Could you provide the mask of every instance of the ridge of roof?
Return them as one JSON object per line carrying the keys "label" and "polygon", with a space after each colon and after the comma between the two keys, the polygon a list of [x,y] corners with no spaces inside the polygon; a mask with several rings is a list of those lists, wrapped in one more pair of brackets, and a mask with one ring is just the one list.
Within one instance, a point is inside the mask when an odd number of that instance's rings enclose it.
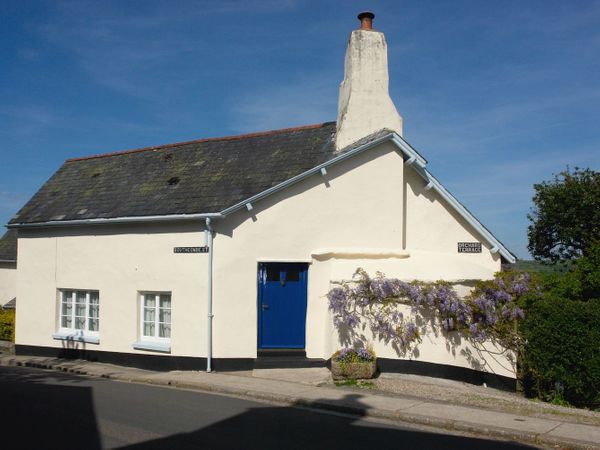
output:
{"label": "ridge of roof", "polygon": [[64,163],[75,162],[85,160],[95,159],[132,154],[148,151],[162,150],[191,144],[195,144],[208,142],[231,141],[247,139],[258,137],[281,134],[298,131],[321,128],[335,123],[335,121],[326,122],[287,128],[257,132],[219,137],[207,138],[201,138],[199,139],[155,146],[150,146],[134,149],[124,150],[106,153],[66,159]]}

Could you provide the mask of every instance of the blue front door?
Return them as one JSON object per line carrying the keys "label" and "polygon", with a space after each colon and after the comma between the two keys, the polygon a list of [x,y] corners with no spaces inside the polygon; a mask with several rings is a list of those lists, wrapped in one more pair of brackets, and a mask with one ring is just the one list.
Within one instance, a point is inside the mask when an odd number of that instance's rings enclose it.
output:
{"label": "blue front door", "polygon": [[307,264],[295,263],[261,263],[259,267],[258,330],[258,347],[263,349],[274,348],[281,348],[300,349],[305,347],[306,307],[307,303]]}

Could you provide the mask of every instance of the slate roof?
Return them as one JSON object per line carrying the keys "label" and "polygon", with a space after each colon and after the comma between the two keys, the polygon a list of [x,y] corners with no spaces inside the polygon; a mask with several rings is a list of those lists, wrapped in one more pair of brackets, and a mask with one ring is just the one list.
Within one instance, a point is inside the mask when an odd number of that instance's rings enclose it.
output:
{"label": "slate roof", "polygon": [[40,189],[8,224],[28,224],[51,221],[162,215],[217,213],[331,159],[335,151],[335,121],[316,125],[230,137],[199,140],[68,160]]}
{"label": "slate roof", "polygon": [[17,229],[9,229],[3,236],[0,240],[0,261],[16,261],[17,257]]}
{"label": "slate roof", "polygon": [[346,158],[387,140],[393,141],[409,165],[414,167],[429,187],[433,187],[451,207],[478,231],[487,242],[509,262],[514,262],[517,258],[425,168],[427,161],[401,137],[394,132],[385,128],[371,134],[340,150],[335,150],[335,121],[321,124],[229,137],[204,139],[67,160],[8,224],[14,227],[59,225],[101,222],[105,219],[120,221],[131,221],[142,217],[159,218],[180,217],[191,214],[225,216],[249,202],[254,202]]}

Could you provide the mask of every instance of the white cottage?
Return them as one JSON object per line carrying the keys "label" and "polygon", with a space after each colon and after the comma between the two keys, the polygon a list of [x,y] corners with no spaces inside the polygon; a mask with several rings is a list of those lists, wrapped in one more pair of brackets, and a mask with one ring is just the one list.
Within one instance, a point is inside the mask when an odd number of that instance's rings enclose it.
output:
{"label": "white cottage", "polygon": [[[205,139],[67,160],[8,224],[19,231],[17,353],[77,357],[149,368],[218,370],[247,369],[258,366],[323,365],[340,346],[325,297],[334,282],[350,278],[357,267],[403,279],[468,281],[491,278],[504,261],[513,262],[516,258],[426,169],[427,162],[402,136],[402,120],[388,94],[387,48],[383,34],[371,28],[372,13],[361,13],[361,29],[352,31],[346,52],[344,80],[341,84],[337,122],[229,137]],[[380,370],[424,373],[514,386],[514,367],[505,353],[472,348],[469,343],[455,341],[451,349],[443,336],[427,335],[411,359],[374,340]],[[471,243],[479,252],[459,253],[458,243]]]}

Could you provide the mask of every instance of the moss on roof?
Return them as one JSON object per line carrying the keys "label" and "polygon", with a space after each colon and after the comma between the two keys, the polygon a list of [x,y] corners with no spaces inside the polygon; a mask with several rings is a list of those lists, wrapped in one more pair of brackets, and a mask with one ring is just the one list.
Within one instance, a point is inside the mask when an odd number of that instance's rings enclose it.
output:
{"label": "moss on roof", "polygon": [[335,121],[318,125],[240,136],[201,140],[69,160],[50,178],[10,222],[10,224],[87,219],[179,214],[217,213],[229,207],[331,159],[335,151],[334,139]]}

